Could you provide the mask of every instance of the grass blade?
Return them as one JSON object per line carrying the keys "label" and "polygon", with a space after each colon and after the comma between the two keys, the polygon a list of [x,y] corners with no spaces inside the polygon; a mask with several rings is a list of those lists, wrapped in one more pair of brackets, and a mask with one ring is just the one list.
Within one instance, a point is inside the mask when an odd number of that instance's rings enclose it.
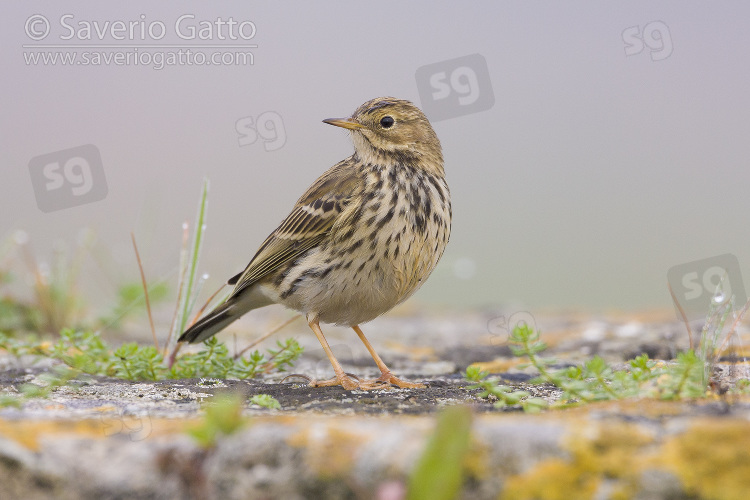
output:
{"label": "grass blade", "polygon": [[152,333],[155,347],[158,351],[159,346],[154,324],[153,319],[149,296],[147,283],[141,259],[139,253],[134,234],[131,231],[131,238],[135,253],[139,269],[143,287],[145,303]]}
{"label": "grass blade", "polygon": [[207,199],[209,183],[207,178],[204,180],[200,204],[195,224],[193,242],[188,261],[187,276],[187,280],[183,296],[183,300],[180,327],[179,332],[184,331],[191,310],[194,306],[196,300],[196,296],[194,286],[199,258],[202,245],[207,203]]}
{"label": "grass blade", "polygon": [[459,405],[447,408],[438,415],[436,429],[428,444],[426,449],[420,458],[411,477],[407,494],[407,500],[448,500],[457,498],[464,479],[464,470],[466,457],[469,450],[472,418],[471,409]]}
{"label": "grass blade", "polygon": [[[174,313],[165,345],[165,355],[170,346],[176,330],[181,321],[180,310],[185,286],[185,277],[187,269],[187,250],[189,238],[188,222],[183,223],[183,235],[180,256],[179,271],[177,291],[178,292]],[[173,360],[177,350],[175,350],[169,360]]]}

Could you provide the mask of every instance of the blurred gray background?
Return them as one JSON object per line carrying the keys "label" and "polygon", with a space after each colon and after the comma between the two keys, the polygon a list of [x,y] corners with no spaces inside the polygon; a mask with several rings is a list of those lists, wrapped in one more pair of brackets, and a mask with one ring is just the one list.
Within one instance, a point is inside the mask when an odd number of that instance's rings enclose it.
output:
{"label": "blurred gray background", "polygon": [[[666,280],[668,269],[721,254],[735,254],[746,276],[750,264],[748,223],[750,72],[750,6],[741,2],[630,2],[623,4],[592,2],[413,2],[247,3],[132,2],[94,7],[81,1],[5,3],[1,9],[3,181],[0,185],[0,238],[7,239],[25,230],[38,260],[48,259],[55,247],[74,249],[86,227],[97,237],[83,268],[83,285],[93,301],[110,302],[119,282],[139,280],[129,234],[135,232],[148,279],[176,282],[183,221],[193,222],[203,177],[210,178],[208,225],[200,269],[210,275],[210,290],[242,268],[308,185],[324,170],[353,152],[346,132],[321,123],[323,118],[347,116],[364,101],[384,94],[409,99],[426,109],[443,146],[454,211],[453,234],[444,259],[414,301],[468,307],[516,303],[535,310],[631,311],[672,308]],[[189,45],[193,54],[224,57],[228,64],[155,64],[154,59]],[[102,160],[85,157],[91,177],[71,157],[70,149],[93,144]],[[147,63],[78,64],[98,51],[100,57],[142,57]],[[216,19],[246,24],[235,41]],[[73,65],[49,60],[55,53],[76,53]],[[191,27],[204,29],[203,39],[189,39]],[[252,53],[252,60],[234,65],[238,53]],[[119,28],[135,23],[134,38]],[[184,15],[180,33],[174,25]]]}

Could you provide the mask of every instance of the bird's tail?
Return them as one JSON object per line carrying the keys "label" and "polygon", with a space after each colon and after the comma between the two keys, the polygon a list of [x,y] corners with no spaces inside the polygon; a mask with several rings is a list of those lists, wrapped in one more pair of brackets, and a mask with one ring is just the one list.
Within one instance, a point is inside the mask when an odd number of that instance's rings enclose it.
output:
{"label": "bird's tail", "polygon": [[198,343],[207,339],[214,335],[242,316],[245,311],[237,313],[236,309],[236,301],[231,298],[219,305],[207,315],[199,320],[190,327],[179,337],[178,342]]}
{"label": "bird's tail", "polygon": [[178,342],[196,343],[206,340],[220,331],[249,311],[272,304],[273,300],[269,299],[258,287],[250,287],[239,291],[235,290],[225,301],[190,327],[179,337]]}
{"label": "bird's tail", "polygon": [[251,310],[269,305],[273,303],[258,287],[251,287],[232,294],[221,304],[186,330],[179,338],[178,342],[198,343],[207,339],[219,332]]}

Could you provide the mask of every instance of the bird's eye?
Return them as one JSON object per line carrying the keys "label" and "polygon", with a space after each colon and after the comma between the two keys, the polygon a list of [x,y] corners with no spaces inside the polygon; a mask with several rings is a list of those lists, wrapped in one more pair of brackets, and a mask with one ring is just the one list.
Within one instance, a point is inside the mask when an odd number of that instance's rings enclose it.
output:
{"label": "bird's eye", "polygon": [[392,127],[395,122],[395,120],[390,116],[384,116],[380,121],[380,125],[384,128],[388,128]]}

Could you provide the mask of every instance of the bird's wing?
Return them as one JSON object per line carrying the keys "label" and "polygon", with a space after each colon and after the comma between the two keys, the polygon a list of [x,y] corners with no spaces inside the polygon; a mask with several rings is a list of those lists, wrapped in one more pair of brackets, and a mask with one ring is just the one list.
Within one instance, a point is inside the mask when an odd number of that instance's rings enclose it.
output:
{"label": "bird's wing", "polygon": [[243,290],[252,285],[265,276],[297,258],[320,243],[329,233],[348,205],[361,183],[355,163],[350,158],[335,165],[320,177],[297,202],[293,210],[276,229],[268,236],[244,271],[231,278],[227,283],[235,286],[231,296],[235,296]]}

